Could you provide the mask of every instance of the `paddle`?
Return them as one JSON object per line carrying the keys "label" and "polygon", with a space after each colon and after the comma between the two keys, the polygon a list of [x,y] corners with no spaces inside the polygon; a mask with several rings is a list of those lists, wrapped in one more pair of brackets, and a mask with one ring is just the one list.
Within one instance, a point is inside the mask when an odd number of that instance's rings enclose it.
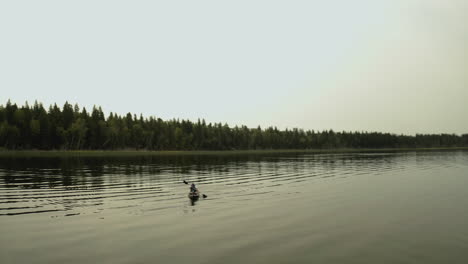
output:
{"label": "paddle", "polygon": [[[189,183],[185,180],[183,180],[183,184],[184,183],[188,185]],[[203,198],[207,198],[208,196],[204,194],[202,194],[202,195]]]}

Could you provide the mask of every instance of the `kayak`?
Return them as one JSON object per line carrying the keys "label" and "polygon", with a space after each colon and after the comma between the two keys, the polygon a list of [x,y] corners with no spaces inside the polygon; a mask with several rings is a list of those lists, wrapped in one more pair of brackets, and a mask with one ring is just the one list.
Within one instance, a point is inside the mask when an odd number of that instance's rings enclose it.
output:
{"label": "kayak", "polygon": [[189,192],[188,197],[191,199],[198,199],[200,197],[200,193],[197,191],[195,192]]}

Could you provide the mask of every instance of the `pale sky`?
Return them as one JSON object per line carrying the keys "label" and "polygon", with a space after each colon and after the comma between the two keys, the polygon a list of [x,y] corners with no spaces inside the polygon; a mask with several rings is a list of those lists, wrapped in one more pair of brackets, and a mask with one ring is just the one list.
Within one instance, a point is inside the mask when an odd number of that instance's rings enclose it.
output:
{"label": "pale sky", "polygon": [[319,130],[375,131],[410,134],[417,133],[468,133],[468,1],[463,0],[313,1],[115,1],[0,1],[0,105],[9,99],[20,104],[37,99],[47,105],[56,102],[61,105],[66,101],[90,108],[95,104],[102,106],[105,112],[132,113],[157,116],[163,118],[205,119],[209,122],[226,122],[231,125],[244,124],[251,127],[272,125],[282,129],[295,127]]}

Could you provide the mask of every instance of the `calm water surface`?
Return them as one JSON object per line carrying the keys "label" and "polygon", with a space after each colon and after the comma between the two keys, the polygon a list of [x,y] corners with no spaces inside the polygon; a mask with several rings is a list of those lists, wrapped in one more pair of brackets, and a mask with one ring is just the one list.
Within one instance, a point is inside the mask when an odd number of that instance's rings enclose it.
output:
{"label": "calm water surface", "polygon": [[[187,156],[120,158],[0,158],[0,263],[279,263],[468,263],[468,152],[453,152],[429,152],[239,156]],[[187,197],[189,186],[182,183],[183,179],[195,183],[207,197],[192,203]]]}

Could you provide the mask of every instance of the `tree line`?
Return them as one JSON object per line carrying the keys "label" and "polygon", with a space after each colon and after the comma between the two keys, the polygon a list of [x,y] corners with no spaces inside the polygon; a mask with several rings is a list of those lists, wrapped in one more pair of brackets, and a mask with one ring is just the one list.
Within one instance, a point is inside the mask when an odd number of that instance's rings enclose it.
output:
{"label": "tree line", "polygon": [[418,134],[414,136],[375,132],[336,132],[332,130],[319,131],[298,129],[292,129],[280,130],[275,127],[261,128],[249,128],[245,126],[239,126],[231,127],[227,124],[215,123],[207,123],[200,119],[196,122],[176,119],[164,120],[151,116],[146,118],[142,116],[129,113],[122,116],[111,112],[106,118],[101,108],[94,106],[90,113],[84,108],[80,108],[77,104],[72,105],[67,102],[60,108],[56,104],[52,105],[46,110],[42,104],[36,101],[32,107],[27,102],[21,106],[11,103],[9,99],[6,105],[0,105],[0,148],[22,150],[32,149],[45,150],[116,150],[125,149],[148,150],[243,150],[266,149],[320,149],[343,148],[405,148],[428,147],[468,147],[468,134],[459,135],[453,134]]}

